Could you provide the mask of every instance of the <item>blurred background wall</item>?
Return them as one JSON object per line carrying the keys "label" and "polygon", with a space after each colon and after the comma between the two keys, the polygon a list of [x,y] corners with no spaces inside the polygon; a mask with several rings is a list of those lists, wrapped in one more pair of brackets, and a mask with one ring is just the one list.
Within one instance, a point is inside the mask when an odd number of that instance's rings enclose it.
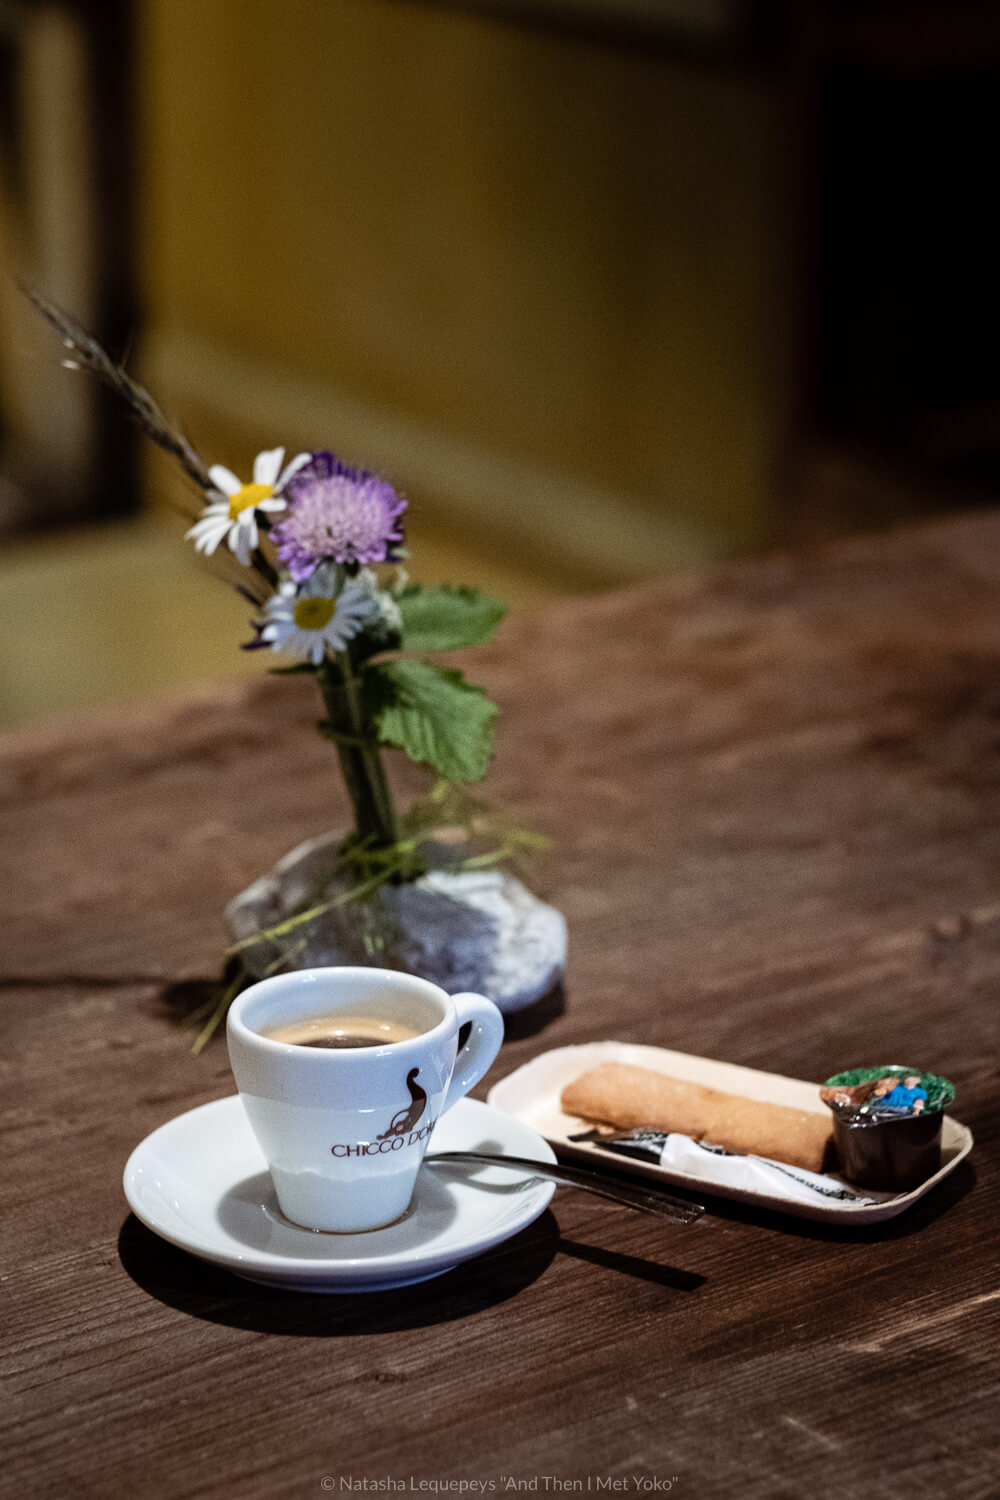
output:
{"label": "blurred background wall", "polygon": [[991,359],[968,360],[957,325],[977,316],[982,347],[989,343],[994,232],[979,186],[993,154],[1000,35],[989,7],[763,5],[730,0],[454,0],[107,0],[103,5],[0,3],[0,591],[9,617],[0,646],[0,717],[8,721],[242,669],[246,606],[198,571],[169,510],[181,483],[61,355],[6,273],[22,275],[79,316],[178,414],[203,457],[246,472],[258,447],[329,447],[385,473],[409,494],[413,575],[499,588],[514,600],[618,584],[682,566],[990,497],[994,480],[996,387]]}
{"label": "blurred background wall", "polygon": [[148,80],[143,205],[149,370],[202,428],[216,419],[245,442],[250,422],[314,444],[320,431],[407,482],[439,521],[463,526],[553,577],[600,584],[758,537],[766,522],[774,437],[769,393],[774,379],[774,108],[763,80],[748,69],[713,69],[580,41],[473,12],[397,0],[343,0],[279,6],[265,0],[205,5],[199,0],[161,0],[146,7],[141,71]]}

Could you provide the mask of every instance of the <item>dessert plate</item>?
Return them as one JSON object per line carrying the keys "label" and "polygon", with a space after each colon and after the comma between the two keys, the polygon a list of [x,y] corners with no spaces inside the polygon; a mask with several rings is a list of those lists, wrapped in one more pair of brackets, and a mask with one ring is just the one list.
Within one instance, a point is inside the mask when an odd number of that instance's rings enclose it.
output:
{"label": "dessert plate", "polygon": [[973,1144],[971,1131],[948,1115],[943,1119],[941,1168],[916,1188],[898,1195],[856,1188],[836,1174],[811,1174],[757,1157],[720,1154],[681,1135],[669,1135],[671,1166],[618,1154],[572,1137],[586,1131],[589,1123],[562,1112],[561,1091],[584,1072],[605,1062],[627,1063],[752,1099],[829,1114],[818,1098],[818,1085],[776,1074],[649,1046],[608,1041],[554,1049],[542,1054],[492,1086],[488,1102],[544,1136],[567,1159],[604,1163],[610,1168],[702,1194],[710,1193],[754,1206],[819,1221],[851,1225],[879,1222],[899,1215],[926,1194],[967,1156]]}
{"label": "dessert plate", "polygon": [[[353,1234],[331,1234],[299,1228],[281,1215],[262,1153],[252,1133],[238,1094],[184,1113],[151,1133],[132,1153],[124,1171],[124,1190],[131,1209],[144,1224],[170,1243],[252,1281],[299,1291],[348,1293],[401,1287],[437,1276],[499,1244],[534,1221],[550,1203],[556,1185],[530,1175],[525,1169],[452,1163],[422,1167],[411,1207],[403,1218],[382,1230]],[[528,1126],[481,1102],[463,1098],[437,1123],[428,1151],[470,1150],[526,1156],[550,1163],[556,1160],[547,1144]]]}

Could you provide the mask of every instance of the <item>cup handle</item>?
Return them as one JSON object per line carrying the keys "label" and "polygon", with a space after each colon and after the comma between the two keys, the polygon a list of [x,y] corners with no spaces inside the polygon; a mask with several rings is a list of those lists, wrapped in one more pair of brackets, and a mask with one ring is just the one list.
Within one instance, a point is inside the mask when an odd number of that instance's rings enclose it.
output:
{"label": "cup handle", "polygon": [[463,1098],[488,1070],[498,1054],[504,1035],[504,1024],[501,1012],[490,1000],[473,993],[464,993],[451,997],[456,1011],[458,1028],[471,1022],[472,1028],[469,1038],[457,1054],[450,1084],[441,1109],[442,1114]]}

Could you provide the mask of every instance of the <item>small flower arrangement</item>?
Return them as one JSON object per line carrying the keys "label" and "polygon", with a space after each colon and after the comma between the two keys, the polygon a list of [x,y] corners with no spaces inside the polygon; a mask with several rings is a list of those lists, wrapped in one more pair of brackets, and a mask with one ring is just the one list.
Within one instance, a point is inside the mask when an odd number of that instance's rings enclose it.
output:
{"label": "small flower arrangement", "polygon": [[[327,709],[319,730],[337,746],[356,818],[356,841],[374,853],[394,846],[398,839],[398,822],[380,758],[380,746],[396,747],[450,781],[468,783],[482,779],[492,750],[495,706],[457,671],[425,660],[426,654],[489,641],[505,610],[502,601],[465,588],[425,588],[409,583],[402,567],[406,500],[383,478],[347,464],[328,451],[299,454],[286,464],[284,448],[258,453],[251,481],[244,483],[222,465],[209,468],[205,510],[186,535],[209,558],[223,545],[264,587],[251,595],[259,606],[244,650],[278,652],[298,660],[299,665],[275,670],[313,673]],[[392,567],[388,581],[375,570]]]}
{"label": "small flower arrangement", "polygon": [[[488,642],[505,613],[504,601],[465,587],[423,587],[409,582],[403,567],[406,500],[388,481],[325,450],[298,453],[288,461],[282,446],[258,453],[248,482],[219,464],[208,467],[145,390],[66,314],[32,289],[28,295],[63,340],[69,368],[87,368],[120,396],[150,438],[174,457],[201,493],[203,507],[186,535],[198,553],[237,572],[230,581],[255,609],[244,651],[278,653],[291,661],[271,671],[314,676],[325,712],[317,727],[335,748],[354,812],[354,829],[336,845],[334,863],[289,916],[241,941],[224,993],[206,1008],[198,1049],[222,1021],[230,1001],[263,966],[246,962],[248,948],[269,954],[264,973],[295,963],[297,938],[301,948],[320,914],[361,900],[385,884],[418,880],[428,869],[428,847],[445,824],[446,837],[434,845],[434,868],[480,870],[545,842],[494,818],[462,788],[483,779],[492,753],[497,706],[458,670],[427,659],[437,653]],[[396,748],[441,778],[431,795],[401,818],[395,806],[382,759],[383,748]],[[363,922],[365,950],[377,958],[381,941],[368,912]]]}

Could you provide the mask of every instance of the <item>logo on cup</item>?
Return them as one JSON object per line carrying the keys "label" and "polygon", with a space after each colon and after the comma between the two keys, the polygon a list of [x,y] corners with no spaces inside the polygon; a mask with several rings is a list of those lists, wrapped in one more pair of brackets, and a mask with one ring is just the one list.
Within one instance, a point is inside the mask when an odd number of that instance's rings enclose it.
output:
{"label": "logo on cup", "polygon": [[386,1131],[376,1138],[380,1141],[390,1138],[404,1135],[413,1130],[423,1113],[426,1106],[427,1096],[425,1091],[416,1081],[419,1074],[419,1068],[412,1068],[407,1076],[406,1083],[410,1096],[410,1104],[394,1115]]}
{"label": "logo on cup", "polygon": [[360,1142],[353,1145],[342,1143],[335,1144],[330,1150],[335,1157],[362,1156],[373,1156],[400,1149],[405,1145],[414,1145],[426,1138],[434,1128],[436,1121],[431,1121],[420,1128],[416,1128],[425,1111],[427,1100],[426,1092],[416,1081],[419,1075],[419,1068],[412,1068],[407,1076],[406,1085],[410,1095],[410,1103],[398,1111],[392,1118],[386,1130],[376,1137],[375,1142]]}

